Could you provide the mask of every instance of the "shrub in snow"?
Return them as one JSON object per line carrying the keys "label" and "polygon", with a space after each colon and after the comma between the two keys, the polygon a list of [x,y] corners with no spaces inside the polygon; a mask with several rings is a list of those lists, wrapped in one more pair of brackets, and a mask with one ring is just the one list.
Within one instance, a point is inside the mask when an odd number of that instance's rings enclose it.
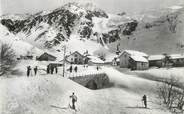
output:
{"label": "shrub in snow", "polygon": [[159,97],[160,98],[164,101],[163,102],[169,109],[175,111],[173,112],[177,111],[174,109],[181,110],[182,110],[184,106],[184,89],[179,88],[183,86],[181,85],[183,84],[179,83],[179,80],[173,77],[171,77],[171,78],[167,80],[163,80],[163,83],[159,85],[158,89],[158,93]]}
{"label": "shrub in snow", "polygon": [[0,44],[0,76],[1,76],[8,73],[12,72],[16,64],[15,58],[15,54],[13,49],[10,48],[12,47],[7,44]]}

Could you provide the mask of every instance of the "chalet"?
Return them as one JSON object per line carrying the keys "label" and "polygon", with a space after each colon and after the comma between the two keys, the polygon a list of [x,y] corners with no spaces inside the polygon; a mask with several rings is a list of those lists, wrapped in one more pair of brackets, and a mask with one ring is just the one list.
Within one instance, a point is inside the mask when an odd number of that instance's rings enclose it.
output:
{"label": "chalet", "polygon": [[148,58],[150,68],[151,67],[155,66],[153,67],[160,67],[158,68],[163,67],[165,66],[165,64],[166,56],[164,55],[150,55]]}
{"label": "chalet", "polygon": [[130,55],[129,63],[131,70],[147,70],[149,68],[149,64],[148,60],[144,57],[140,56],[135,56],[137,55],[133,56],[135,55],[131,56]]}
{"label": "chalet", "polygon": [[130,66],[130,59],[132,55],[134,58],[134,56],[143,58],[147,59],[148,57],[148,55],[142,52],[131,50],[125,50],[119,55],[120,63],[120,67],[123,68],[130,68],[131,64]]}
{"label": "chalet", "polygon": [[55,61],[57,57],[54,56],[45,52],[46,53],[44,53],[38,57],[36,59],[40,61]]}
{"label": "chalet", "polygon": [[173,66],[177,67],[184,66],[184,55],[180,54],[170,54],[172,55],[168,55],[168,57],[170,61],[173,65]]}
{"label": "chalet", "polygon": [[66,57],[66,61],[67,61],[73,64],[87,64],[89,59],[88,58],[88,57],[81,54],[77,51],[76,51],[71,54],[67,56]]}

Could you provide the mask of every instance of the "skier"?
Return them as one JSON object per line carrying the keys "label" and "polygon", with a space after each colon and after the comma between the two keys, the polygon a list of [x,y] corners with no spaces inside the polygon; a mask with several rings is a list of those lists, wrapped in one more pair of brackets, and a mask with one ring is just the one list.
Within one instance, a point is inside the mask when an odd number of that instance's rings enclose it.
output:
{"label": "skier", "polygon": [[145,94],[142,98],[142,100],[145,106],[146,109],[147,107],[147,96]]}
{"label": "skier", "polygon": [[37,74],[38,68],[37,65],[34,69],[35,77]]}
{"label": "skier", "polygon": [[31,70],[31,66],[28,66],[27,69],[27,77],[31,76],[30,75]]}
{"label": "skier", "polygon": [[78,67],[76,65],[74,69],[75,71],[77,74]]}
{"label": "skier", "polygon": [[75,103],[76,101],[77,103],[77,97],[74,93],[74,91],[70,97],[72,100],[72,109],[76,110]]}

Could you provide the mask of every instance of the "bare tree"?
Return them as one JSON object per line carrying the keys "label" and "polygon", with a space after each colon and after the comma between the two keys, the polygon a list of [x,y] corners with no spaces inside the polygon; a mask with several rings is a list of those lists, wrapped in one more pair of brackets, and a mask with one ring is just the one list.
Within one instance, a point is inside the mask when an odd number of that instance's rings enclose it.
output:
{"label": "bare tree", "polygon": [[5,75],[3,74],[11,73],[9,72],[13,71],[13,69],[15,66],[16,65],[15,56],[14,50],[7,44],[1,44],[0,49],[0,76]]}
{"label": "bare tree", "polygon": [[184,105],[184,88],[183,90],[180,86],[182,85],[179,82],[179,80],[175,78],[172,75],[171,78],[167,79],[168,80],[163,80],[161,84],[158,87],[158,94],[160,99],[162,99],[164,104],[166,104],[167,107],[171,110],[175,108],[181,110],[182,110],[182,109]]}

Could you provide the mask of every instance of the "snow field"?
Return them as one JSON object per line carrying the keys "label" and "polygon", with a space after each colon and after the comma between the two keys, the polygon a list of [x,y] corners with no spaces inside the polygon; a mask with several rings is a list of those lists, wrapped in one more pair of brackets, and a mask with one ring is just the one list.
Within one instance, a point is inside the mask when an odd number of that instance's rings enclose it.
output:
{"label": "snow field", "polygon": [[[6,79],[0,79],[0,88],[2,92],[0,101],[2,110],[1,114],[62,114],[71,114],[75,113],[75,112],[67,107],[70,102],[69,96],[74,92],[78,96],[78,101],[76,105],[78,110],[76,113],[83,114],[170,114],[163,106],[159,105],[159,101],[157,99],[155,91],[156,82],[145,79],[140,78],[133,75],[124,74],[110,67],[102,67],[102,71],[106,73],[109,77],[111,82],[114,83],[114,87],[93,91],[88,89],[70,80],[57,75],[49,75],[34,77],[21,77]],[[142,97],[145,93],[148,97],[148,107],[151,109],[146,109],[142,108],[143,105],[141,101]]]}

